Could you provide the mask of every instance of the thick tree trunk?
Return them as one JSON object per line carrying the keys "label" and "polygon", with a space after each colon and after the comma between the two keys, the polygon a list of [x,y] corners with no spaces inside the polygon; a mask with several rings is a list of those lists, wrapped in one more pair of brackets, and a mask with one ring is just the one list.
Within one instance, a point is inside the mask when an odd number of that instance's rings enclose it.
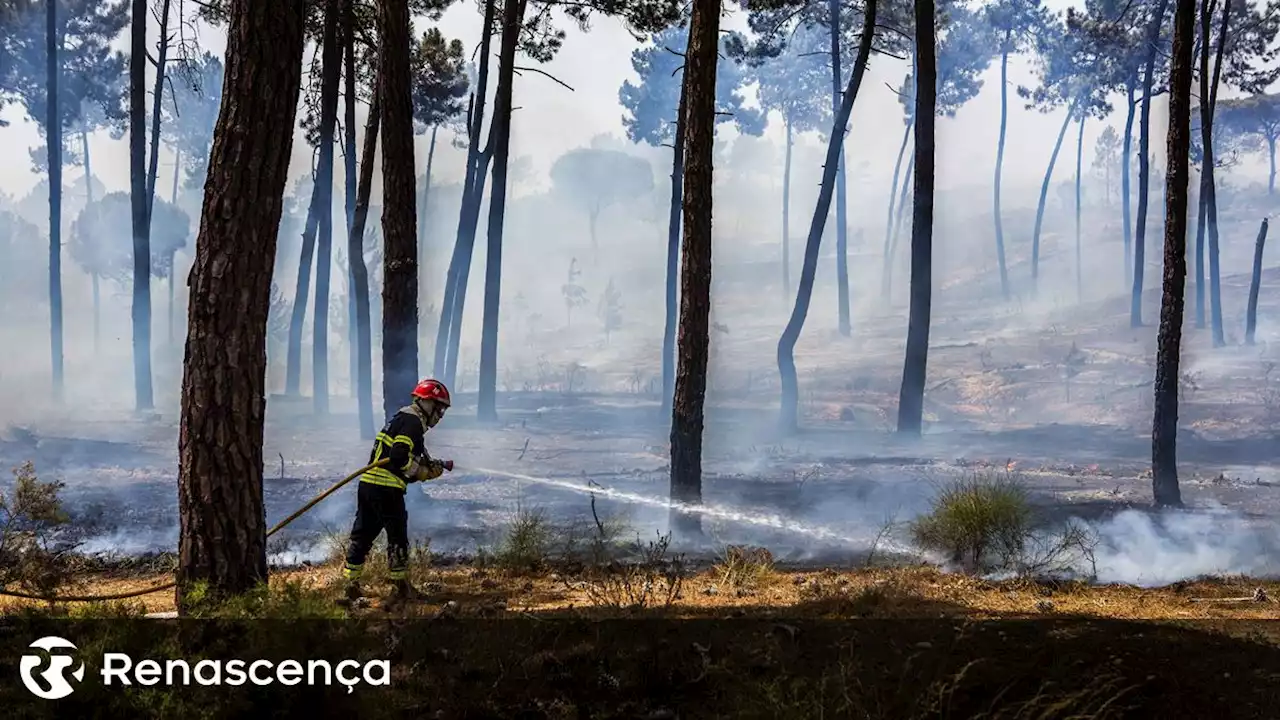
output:
{"label": "thick tree trunk", "polygon": [[1251,280],[1250,290],[1247,308],[1245,341],[1247,345],[1254,346],[1257,318],[1257,308],[1259,296],[1262,271],[1262,263],[1264,247],[1268,228],[1268,221],[1265,217],[1262,221],[1256,241]]}
{"label": "thick tree trunk", "polygon": [[301,370],[301,350],[304,321],[309,297],[312,266],[315,249],[317,229],[319,220],[320,184],[317,179],[314,184],[302,239],[294,300],[292,308],[287,350],[285,395],[296,396],[300,395]]}
{"label": "thick tree trunk", "polygon": [[496,0],[486,0],[476,89],[468,113],[469,118],[467,166],[454,251],[451,258],[437,331],[437,337],[434,355],[434,373],[450,387],[454,384],[462,315],[483,194],[492,148],[481,149],[480,144],[487,92],[494,19],[496,11]]}
{"label": "thick tree trunk", "polygon": [[381,106],[376,88],[381,86],[381,80],[375,80],[375,90],[368,114],[359,171],[359,185],[348,240],[348,254],[352,276],[352,290],[356,316],[356,337],[357,343],[356,382],[361,439],[372,440],[376,436],[373,416],[370,293],[367,269],[364,260],[364,235],[368,214],[374,170],[374,161],[380,124]]}
{"label": "thick tree trunk", "polygon": [[687,84],[682,81],[680,97],[677,107],[677,115],[673,154],[668,226],[667,261],[665,281],[665,316],[662,355],[663,390],[662,411],[668,416],[672,411],[676,370],[676,337],[678,318],[678,291],[683,209],[684,162],[685,155]]}
{"label": "thick tree trunk", "polygon": [[417,381],[417,356],[418,284],[416,232],[416,177],[414,169],[410,53],[410,13],[407,0],[382,0],[378,15],[381,44],[379,79],[382,108],[381,130],[383,139],[383,192],[384,202],[382,218],[384,250],[382,364],[384,416],[390,417],[404,404]]}
{"label": "thick tree trunk", "polygon": [[153,98],[151,124],[151,140],[149,164],[146,175],[146,222],[149,231],[155,200],[161,130],[161,113],[168,49],[168,25],[171,0],[163,0],[160,19],[158,49],[156,64],[156,75],[153,87]]}
{"label": "thick tree trunk", "polygon": [[[847,337],[851,335],[847,257],[847,179],[844,147],[841,139],[837,183],[836,210],[838,313],[840,334]],[[841,0],[828,0],[832,66],[832,109],[833,115],[839,112],[842,74],[840,46],[841,14]],[[847,130],[847,122],[838,128],[842,136]]]}
{"label": "thick tree trunk", "polygon": [[[993,204],[993,213],[995,228],[996,249],[1001,285],[1002,296],[1006,301],[1010,299],[1010,291],[1006,264],[1001,207],[1001,181],[1007,132],[1008,110],[1008,87],[1007,70],[1009,53],[1006,49],[1001,54],[1001,90],[1000,123],[994,183]],[[1011,30],[1007,30],[1002,48],[1007,48],[1010,41]]]}
{"label": "thick tree trunk", "polygon": [[59,19],[57,15],[58,3],[46,1],[46,71],[47,75],[45,127],[49,184],[49,282],[52,381],[51,386],[53,398],[60,402],[64,396],[63,317],[61,279],[62,129],[60,119],[59,86],[61,62]]}
{"label": "thick tree trunk", "polygon": [[[1204,148],[1204,170],[1208,177],[1207,183],[1206,212],[1208,241],[1210,320],[1214,347],[1223,347],[1225,342],[1221,302],[1219,236],[1214,168],[1213,139],[1213,121],[1231,7],[1231,0],[1224,0],[1221,25],[1211,87],[1205,87],[1207,81],[1202,77],[1202,98],[1208,98],[1207,103],[1202,102],[1202,141]],[[1209,22],[1210,18],[1206,17],[1204,37],[1207,44]]]}
{"label": "thick tree trunk", "polygon": [[896,202],[902,167],[902,163],[914,123],[913,119],[906,123],[899,151],[895,165],[893,177],[889,191],[889,203],[886,221],[882,268],[881,296],[886,305],[890,300],[893,248],[896,233],[895,212]]}
{"label": "thick tree trunk", "polygon": [[1186,269],[1186,220],[1188,181],[1188,159],[1190,144],[1190,94],[1191,89],[1193,28],[1196,0],[1176,0],[1170,83],[1170,114],[1167,144],[1168,169],[1166,178],[1163,288],[1158,343],[1152,441],[1153,498],[1157,506],[1181,506],[1176,459],[1179,372]]}
{"label": "thick tree trunk", "polygon": [[931,307],[931,276],[934,187],[936,103],[936,41],[934,0],[915,0],[915,43],[920,80],[917,84],[914,115],[920,119],[915,130],[915,155],[917,159],[914,178],[909,322],[902,381],[899,400],[898,433],[919,436],[922,430],[923,400],[926,377]]}
{"label": "thick tree trunk", "polygon": [[328,330],[333,228],[334,145],[343,54],[338,32],[343,0],[327,0],[326,4],[322,44],[322,72],[319,163],[317,170],[317,186],[322,193],[318,206],[319,215],[316,260],[316,289],[313,319],[313,351],[312,370],[314,411],[318,415],[326,415],[329,409],[328,352]]}
{"label": "thick tree trunk", "polygon": [[154,405],[151,366],[151,319],[150,286],[151,263],[147,182],[147,170],[144,164],[145,140],[145,104],[146,22],[147,0],[133,0],[131,28],[130,86],[130,163],[133,251],[133,296],[132,319],[136,407],[139,411],[152,409]]}
{"label": "thick tree trunk", "polygon": [[792,155],[794,143],[792,125],[790,118],[785,118],[785,145],[783,191],[782,228],[782,265],[784,300],[790,298],[791,293],[790,278],[789,220]]}
{"label": "thick tree trunk", "polygon": [[1122,152],[1122,167],[1121,190],[1125,277],[1126,283],[1132,276],[1132,251],[1133,235],[1131,205],[1131,172],[1133,125],[1136,113],[1135,88],[1138,79],[1134,77],[1127,82],[1127,107]]}
{"label": "thick tree trunk", "polygon": [[[686,158],[684,170],[683,235],[678,361],[670,436],[671,452],[670,496],[676,503],[701,504],[701,480],[702,441],[709,346],[712,262],[713,158],[716,87],[720,16],[720,0],[694,0],[683,81]],[[673,511],[670,518],[672,533],[692,538],[702,535],[699,515]]]}
{"label": "thick tree trunk", "polygon": [[1033,292],[1038,289],[1040,246],[1041,233],[1048,192],[1054,168],[1065,137],[1066,132],[1072,120],[1080,99],[1076,97],[1070,104],[1060,129],[1042,184],[1038,201],[1036,217],[1033,232],[1031,271],[1032,269]]}
{"label": "thick tree trunk", "polygon": [[[874,30],[862,34],[855,64],[834,121],[824,163],[819,194],[807,238],[795,305],[778,343],[777,358],[782,390],[779,425],[784,432],[794,431],[798,425],[798,383],[794,358],[794,350],[805,321],[811,299],[819,252],[826,219],[830,209],[844,134],[841,130],[846,127],[864,75],[874,36]],[[877,0],[867,0],[863,26],[874,29],[877,6]]]}
{"label": "thick tree trunk", "polygon": [[1074,197],[1075,201],[1075,259],[1078,301],[1083,301],[1083,276],[1081,242],[1081,190],[1084,128],[1086,116],[1082,114],[1079,123],[1075,177]]}
{"label": "thick tree trunk", "polygon": [[1143,77],[1142,97],[1139,121],[1139,190],[1134,247],[1133,280],[1131,295],[1130,324],[1133,328],[1142,327],[1142,309],[1141,305],[1144,278],[1146,225],[1150,190],[1150,103],[1154,81],[1155,61],[1158,50],[1158,38],[1168,0],[1160,0],[1160,4],[1148,27],[1147,43],[1148,51]]}
{"label": "thick tree trunk", "polygon": [[[343,0],[341,28],[344,66],[344,123],[344,181],[347,235],[349,249],[357,197],[357,157],[356,132],[357,82],[355,66],[355,35],[354,0]],[[356,245],[357,255],[348,257],[347,338],[349,361],[349,395],[363,404],[358,388],[359,346],[358,318],[355,296],[355,265],[357,261],[363,266],[363,240]],[[365,289],[367,303],[367,275]]]}
{"label": "thick tree trunk", "polygon": [[191,292],[181,405],[178,492],[180,528],[177,605],[181,613],[188,611],[187,594],[194,582],[205,581],[213,596],[248,591],[267,578],[262,444],[265,408],[266,333],[276,241],[293,142],[302,67],[305,3],[299,0],[265,3],[254,0],[231,0],[227,37],[225,82],[221,111],[214,132],[195,259],[189,281]]}
{"label": "thick tree trunk", "polygon": [[487,247],[483,304],[482,338],[478,376],[477,418],[484,421],[496,421],[497,354],[505,204],[507,188],[515,57],[526,6],[526,0],[507,0],[504,6],[502,38],[500,49],[498,81],[493,120],[491,126],[494,155],[487,234]]}

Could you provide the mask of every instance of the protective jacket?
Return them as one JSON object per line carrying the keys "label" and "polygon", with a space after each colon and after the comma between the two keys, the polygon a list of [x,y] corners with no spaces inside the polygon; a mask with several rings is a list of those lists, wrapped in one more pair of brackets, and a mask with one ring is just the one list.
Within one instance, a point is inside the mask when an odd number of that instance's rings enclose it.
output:
{"label": "protective jacket", "polygon": [[444,463],[431,459],[425,448],[424,439],[429,427],[422,411],[415,402],[398,410],[377,435],[369,460],[370,464],[387,457],[390,461],[385,465],[367,470],[361,478],[362,482],[395,488],[405,493],[407,485],[422,480],[436,479],[444,472]]}

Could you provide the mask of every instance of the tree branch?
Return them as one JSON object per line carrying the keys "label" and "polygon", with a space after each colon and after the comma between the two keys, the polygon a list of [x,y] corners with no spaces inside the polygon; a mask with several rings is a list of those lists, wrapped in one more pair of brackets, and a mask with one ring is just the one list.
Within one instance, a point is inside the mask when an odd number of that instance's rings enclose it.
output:
{"label": "tree branch", "polygon": [[548,78],[560,85],[571,91],[576,91],[571,86],[548,73],[540,69],[527,67],[515,66],[513,70],[516,74],[520,74],[523,71],[535,72]]}

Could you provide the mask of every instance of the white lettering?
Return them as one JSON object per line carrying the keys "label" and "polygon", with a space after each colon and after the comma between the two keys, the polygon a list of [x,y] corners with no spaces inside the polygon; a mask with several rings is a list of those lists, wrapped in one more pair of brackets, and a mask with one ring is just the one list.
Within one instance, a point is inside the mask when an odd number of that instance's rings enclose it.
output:
{"label": "white lettering", "polygon": [[353,693],[353,686],[359,683],[359,678],[346,678],[342,670],[347,666],[358,667],[358,663],[351,660],[344,660],[338,664],[336,674],[340,682],[348,687],[348,694]]}
{"label": "white lettering", "polygon": [[264,667],[269,669],[272,662],[264,660],[257,660],[252,663],[250,667],[250,676],[254,684],[261,686],[269,685],[272,681],[270,675],[264,678],[259,676],[258,671],[258,667]]}
{"label": "white lettering", "polygon": [[[390,663],[386,660],[375,660],[365,665],[363,674],[365,682],[371,685],[378,685],[389,686]],[[381,670],[381,675],[380,679],[373,679],[371,670],[375,668]]]}
{"label": "white lettering", "polygon": [[[196,665],[194,669],[194,674],[197,682],[202,685],[217,685],[221,684],[221,666],[219,662],[211,660],[201,660]],[[208,678],[202,676],[201,672],[202,668],[212,668],[213,672],[213,676]]]}
{"label": "white lettering", "polygon": [[291,660],[284,660],[277,668],[277,678],[282,684],[289,685],[297,685],[301,680],[302,670],[301,666],[297,661]]}
{"label": "white lettering", "polygon": [[[121,653],[104,653],[103,658],[103,666],[101,672],[104,685],[110,685],[112,676],[117,678],[122,684],[127,685],[131,684],[126,674],[132,666],[132,660],[128,655]],[[118,663],[124,663],[118,667]]]}
{"label": "white lettering", "polygon": [[190,680],[191,668],[187,662],[183,660],[169,660],[166,664],[166,684],[173,685],[174,683],[173,677],[175,668],[182,670],[182,685],[190,685]]}
{"label": "white lettering", "polygon": [[317,684],[315,678],[315,671],[318,667],[324,670],[324,685],[332,685],[332,669],[328,662],[323,660],[313,660],[308,663],[308,684],[313,685]]}
{"label": "white lettering", "polygon": [[245,684],[246,679],[246,674],[243,668],[244,664],[244,660],[232,660],[227,663],[227,671],[233,679],[227,680],[228,684],[237,686]]}
{"label": "white lettering", "polygon": [[160,681],[161,669],[158,662],[148,659],[143,660],[138,663],[134,672],[134,676],[140,684],[149,686],[157,684]]}

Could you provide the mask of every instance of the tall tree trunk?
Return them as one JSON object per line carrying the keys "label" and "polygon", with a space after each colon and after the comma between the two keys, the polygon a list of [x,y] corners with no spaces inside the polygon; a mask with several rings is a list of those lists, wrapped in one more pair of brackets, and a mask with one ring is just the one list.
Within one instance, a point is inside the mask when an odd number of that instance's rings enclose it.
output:
{"label": "tall tree trunk", "polygon": [[1166,178],[1163,286],[1156,369],[1152,443],[1153,498],[1157,506],[1181,506],[1176,459],[1179,372],[1186,269],[1186,227],[1190,133],[1190,96],[1192,77],[1192,49],[1196,0],[1176,0],[1170,80],[1170,114],[1167,144],[1168,168]]}
{"label": "tall tree trunk", "polygon": [[382,110],[381,130],[383,138],[383,209],[382,220],[384,245],[383,316],[383,404],[386,417],[391,417],[406,400],[417,381],[417,318],[418,284],[416,232],[416,177],[414,169],[410,53],[410,13],[407,0],[384,0],[379,5],[379,29],[382,40],[379,60]]}
{"label": "tall tree trunk", "polygon": [[[721,0],[694,0],[685,58],[686,69],[683,78],[685,149],[683,216],[683,234],[678,362],[670,436],[671,467],[670,494],[673,501],[690,504],[701,504],[701,470],[704,405],[709,357],[712,259],[713,159],[716,87]],[[702,534],[699,515],[672,511],[670,520],[672,533],[694,538]]]}
{"label": "tall tree trunk", "polygon": [[993,200],[993,212],[995,228],[996,248],[1002,295],[1005,300],[1010,300],[1010,291],[1006,264],[1001,207],[1001,181],[1007,132],[1008,110],[1008,90],[1007,68],[1009,55],[1008,48],[1012,31],[1006,30],[1001,56],[1001,91],[1000,124],[995,172]]}
{"label": "tall tree trunk", "polygon": [[[898,197],[897,208],[897,215],[894,222],[891,241],[885,263],[886,273],[883,279],[883,293],[886,300],[890,300],[892,295],[893,263],[896,257],[896,250],[901,233],[905,217],[905,211],[907,200],[915,165],[914,148],[909,158]],[[914,120],[907,130],[914,130]]]}
{"label": "tall tree trunk", "polygon": [[301,369],[301,350],[304,322],[309,297],[313,258],[315,253],[317,227],[319,222],[320,184],[317,177],[313,175],[314,182],[302,239],[294,300],[292,307],[287,350],[285,395],[295,397],[300,395]]}
{"label": "tall tree trunk", "polygon": [[1075,201],[1075,259],[1077,287],[1077,301],[1083,301],[1083,279],[1081,241],[1081,192],[1083,145],[1084,130],[1086,114],[1082,114],[1079,123],[1075,177],[1074,197]]}
{"label": "tall tree trunk", "polygon": [[51,386],[54,399],[60,401],[64,396],[63,318],[61,279],[61,215],[62,187],[62,130],[60,117],[59,88],[61,62],[60,21],[57,14],[58,2],[46,2],[46,71],[47,75],[45,128],[49,179],[49,283],[52,381]]}
{"label": "tall tree trunk", "polygon": [[1268,186],[1268,195],[1274,195],[1276,174],[1276,137],[1268,136],[1267,141],[1269,165]]}
{"label": "tall tree trunk", "polygon": [[[168,314],[168,345],[171,349],[175,343],[175,305],[174,301],[175,295],[176,269],[176,251],[170,253],[169,258],[168,296],[167,310]],[[171,188],[171,204],[177,206],[181,163],[181,150],[175,149],[174,171]]]}
{"label": "tall tree trunk", "polygon": [[1048,192],[1054,168],[1067,131],[1081,98],[1074,98],[1069,105],[1058,135],[1055,144],[1042,184],[1038,201],[1036,217],[1033,232],[1031,271],[1032,269],[1033,292],[1038,290],[1040,243],[1041,232],[1046,205]]}
{"label": "tall tree trunk", "polygon": [[846,127],[864,75],[874,36],[877,0],[867,0],[864,17],[864,27],[873,29],[862,34],[854,67],[834,120],[825,158],[819,194],[807,238],[795,305],[778,343],[777,359],[781,383],[780,429],[787,432],[796,430],[798,424],[798,383],[794,358],[794,350],[805,321],[811,299],[819,252],[826,219],[830,209],[844,134],[841,130]]}
{"label": "tall tree trunk", "polygon": [[[344,84],[344,179],[346,222],[349,249],[357,197],[357,161],[356,130],[357,82],[355,64],[354,0],[343,0],[341,28],[344,68],[343,74]],[[358,317],[355,296],[355,262],[363,263],[363,240],[356,245],[358,250],[357,257],[348,257],[347,309],[348,313],[347,338],[349,361],[349,395],[364,405],[358,389],[359,346]],[[365,285],[367,295],[367,275]]]}
{"label": "tall tree trunk", "polygon": [[791,120],[788,116],[785,120],[785,147],[783,184],[782,235],[782,265],[784,300],[790,298],[791,293],[790,278],[789,220],[792,157],[793,149],[793,133]]}
{"label": "tall tree trunk", "polygon": [[328,330],[333,228],[334,147],[343,53],[338,32],[343,0],[326,0],[322,46],[322,72],[319,163],[317,170],[317,185],[322,194],[318,208],[319,215],[316,266],[316,289],[313,319],[313,395],[314,409],[317,415],[326,415],[329,409],[328,352]]}
{"label": "tall tree trunk", "polygon": [[147,170],[144,164],[145,132],[145,65],[147,58],[145,49],[147,0],[133,0],[131,30],[130,85],[130,160],[133,254],[133,296],[132,319],[136,408],[140,411],[154,408],[151,366],[151,318],[150,285],[151,263],[147,182]]}
{"label": "tall tree trunk", "polygon": [[175,274],[176,251],[169,251],[168,258],[169,276],[166,284],[168,293],[167,303],[168,345],[171,348],[174,342],[174,304],[175,290],[174,286]]}
{"label": "tall tree trunk", "polygon": [[1255,336],[1257,316],[1257,308],[1261,281],[1263,253],[1268,227],[1268,221],[1265,217],[1262,221],[1256,240],[1249,297],[1247,306],[1245,343],[1251,346],[1255,344]]}
{"label": "tall tree trunk", "polygon": [[[100,297],[99,276],[95,270],[90,270],[92,286],[93,317],[94,351],[95,355],[100,354]],[[85,175],[86,207],[93,205],[95,201],[93,192],[90,156],[88,141],[88,134],[86,128],[82,125],[80,135]]]}
{"label": "tall tree trunk", "polygon": [[[1214,347],[1223,347],[1225,343],[1221,304],[1219,238],[1215,181],[1214,177],[1213,122],[1231,8],[1231,0],[1224,0],[1217,52],[1211,87],[1205,88],[1207,80],[1202,77],[1201,98],[1208,98],[1207,105],[1202,101],[1202,142],[1204,146],[1204,169],[1208,176],[1206,206],[1209,266],[1210,321]],[[1208,41],[1209,17],[1204,20],[1206,45]]]}
{"label": "tall tree trunk", "polygon": [[906,123],[899,151],[895,165],[893,177],[889,190],[889,205],[886,219],[881,289],[882,300],[887,304],[890,299],[893,247],[893,243],[896,230],[895,213],[896,198],[899,186],[899,179],[901,175],[902,163],[914,123],[913,119]]}
{"label": "tall tree trunk", "polygon": [[[838,327],[840,334],[847,337],[851,335],[847,246],[847,178],[844,146],[841,140],[837,179],[836,226],[837,246],[836,250],[839,323]],[[832,109],[833,115],[839,112],[842,74],[840,46],[841,12],[841,0],[828,0],[832,65]],[[847,121],[837,129],[842,135],[847,132]]]}
{"label": "tall tree trunk", "polygon": [[1137,81],[1136,76],[1127,81],[1127,107],[1122,152],[1122,167],[1121,190],[1125,277],[1126,283],[1132,276],[1132,249],[1133,235],[1131,205],[1131,172],[1133,125],[1136,113],[1135,88]]}
{"label": "tall tree trunk", "polygon": [[1155,61],[1158,51],[1158,41],[1168,0],[1160,0],[1160,4],[1148,27],[1146,64],[1144,70],[1141,107],[1139,122],[1139,192],[1134,247],[1133,280],[1131,296],[1130,325],[1134,328],[1143,326],[1141,304],[1144,278],[1146,225],[1150,190],[1150,103],[1154,81]]}
{"label": "tall tree trunk", "polygon": [[898,433],[920,435],[922,429],[923,401],[926,377],[931,307],[931,274],[934,189],[936,98],[936,37],[934,0],[915,0],[915,43],[920,80],[916,85],[915,116],[920,119],[915,130],[915,155],[917,159],[914,178],[909,322],[902,381],[899,400]]}
{"label": "tall tree trunk", "polygon": [[500,48],[498,81],[491,134],[494,153],[487,235],[487,247],[483,304],[482,337],[478,378],[477,418],[486,421],[496,421],[497,354],[505,204],[507,188],[515,57],[526,6],[526,0],[508,0],[504,5],[502,38]]}
{"label": "tall tree trunk", "polygon": [[446,385],[452,386],[455,373],[461,320],[486,176],[492,148],[481,149],[480,145],[488,83],[494,17],[496,12],[496,0],[486,0],[481,42],[477,84],[468,112],[468,150],[466,171],[455,244],[449,268],[437,331],[433,370],[437,377],[443,376]]}
{"label": "tall tree trunk", "polygon": [[682,79],[680,98],[677,107],[677,117],[672,160],[671,192],[669,208],[668,227],[667,262],[665,281],[665,316],[662,355],[663,391],[662,409],[664,414],[671,414],[674,395],[676,368],[676,338],[678,318],[678,287],[682,229],[686,126],[687,83]]}
{"label": "tall tree trunk", "polygon": [[1198,191],[1196,196],[1197,212],[1197,225],[1194,251],[1195,255],[1195,327],[1203,329],[1206,325],[1204,275],[1204,254],[1207,201],[1208,192],[1206,188],[1207,176],[1202,170],[1200,174]]}
{"label": "tall tree trunk", "polygon": [[156,64],[156,75],[153,87],[153,98],[151,124],[151,139],[149,165],[146,176],[146,222],[149,231],[155,201],[161,128],[161,113],[168,49],[168,25],[171,0],[163,0],[160,20],[158,50]]}
{"label": "tall tree trunk", "polygon": [[[432,127],[423,185],[419,204],[418,225],[418,235],[417,239],[419,258],[427,258],[426,236],[427,221],[426,222],[436,141],[439,125]],[[427,266],[425,260],[420,260],[419,265],[419,285],[425,287],[427,280],[426,276]],[[425,328],[420,326],[419,330],[422,335],[422,342],[426,342]]]}
{"label": "tall tree trunk", "polygon": [[277,1],[230,0],[222,108],[214,132],[196,254],[190,278],[191,296],[181,404],[178,492],[180,527],[177,606],[184,615],[189,610],[188,591],[195,582],[206,581],[213,597],[250,590],[267,577],[262,447],[265,409],[266,333],[276,242],[290,160],[301,80],[305,6],[302,0]]}
{"label": "tall tree trunk", "polygon": [[364,259],[364,235],[368,214],[374,170],[374,161],[380,124],[381,108],[377,88],[381,87],[381,80],[375,80],[375,88],[367,119],[359,171],[359,185],[348,240],[348,255],[351,267],[353,300],[356,311],[357,360],[356,367],[356,381],[360,430],[362,439],[371,441],[376,436],[373,416],[370,299],[368,275]]}

